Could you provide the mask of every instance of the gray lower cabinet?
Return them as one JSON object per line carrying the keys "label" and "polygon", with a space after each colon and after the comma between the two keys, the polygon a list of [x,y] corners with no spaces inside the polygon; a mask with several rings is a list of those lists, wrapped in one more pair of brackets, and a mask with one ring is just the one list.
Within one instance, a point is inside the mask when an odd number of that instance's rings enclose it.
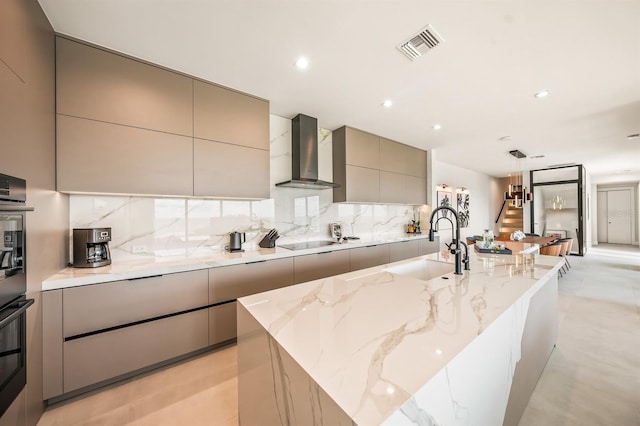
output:
{"label": "gray lower cabinet", "polygon": [[290,258],[251,262],[248,263],[209,269],[209,304],[220,304],[209,308],[209,345],[217,344],[232,339],[236,337],[236,299],[245,296],[291,285],[294,281],[294,259]]}
{"label": "gray lower cabinet", "polygon": [[269,198],[270,194],[270,181],[269,177],[270,167],[268,150],[254,148],[194,138],[193,177],[194,196],[206,196],[214,194],[220,197]]}
{"label": "gray lower cabinet", "polygon": [[337,250],[307,255],[297,256],[294,259],[294,283],[300,283],[328,277],[348,272],[350,271],[350,253],[354,250]]}
{"label": "gray lower cabinet", "polygon": [[209,319],[209,345],[214,345],[234,339],[235,339],[237,334],[236,301],[231,301],[212,307],[210,307],[208,311]]}
{"label": "gray lower cabinet", "polygon": [[44,355],[43,398],[49,399],[165,361],[205,348],[209,345],[208,285],[208,269],[75,287],[43,292],[43,347]]}
{"label": "gray lower cabinet", "polygon": [[206,308],[196,311],[101,333],[64,342],[64,392],[70,392],[109,379],[204,348],[208,346],[208,317]]}
{"label": "gray lower cabinet", "polygon": [[403,241],[389,244],[389,262],[394,262],[415,257],[420,255],[420,240],[407,240]]}
{"label": "gray lower cabinet", "polygon": [[68,288],[63,290],[63,318],[65,338],[76,335],[139,321],[196,308],[208,306],[208,271],[204,269],[194,271],[106,283]]}
{"label": "gray lower cabinet", "polygon": [[440,237],[435,237],[434,241],[430,241],[426,238],[418,240],[419,242],[419,255],[424,255],[438,252],[440,244]]}
{"label": "gray lower cabinet", "polygon": [[379,244],[351,249],[350,270],[353,271],[357,270],[389,263],[389,244]]}

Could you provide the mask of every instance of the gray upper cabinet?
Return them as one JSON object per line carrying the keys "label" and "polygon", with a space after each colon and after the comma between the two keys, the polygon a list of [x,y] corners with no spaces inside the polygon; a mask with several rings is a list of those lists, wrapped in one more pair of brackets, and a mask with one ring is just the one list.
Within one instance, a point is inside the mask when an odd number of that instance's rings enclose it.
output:
{"label": "gray upper cabinet", "polygon": [[62,192],[109,193],[261,199],[270,197],[269,176],[269,102],[158,67],[57,36],[56,70],[57,134],[57,189]]}
{"label": "gray upper cabinet", "polygon": [[199,139],[194,139],[194,176],[193,180],[195,196],[203,196],[214,195],[220,197],[270,198],[269,164],[269,151],[265,150]]}
{"label": "gray upper cabinet", "polygon": [[333,180],[342,186],[333,190],[334,202],[394,203],[416,205],[427,204],[427,153],[428,152],[358,130],[344,126],[333,131]]}
{"label": "gray upper cabinet", "polygon": [[380,162],[380,169],[385,171],[397,173],[424,178],[427,178],[427,155],[426,151],[406,145],[381,137],[380,140],[380,158],[384,160]]}
{"label": "gray upper cabinet", "polygon": [[57,190],[64,192],[96,192],[171,195],[193,195],[193,177],[192,138],[160,132],[67,116],[59,115],[57,121]]}
{"label": "gray upper cabinet", "polygon": [[193,134],[192,110],[193,106],[193,84],[191,78],[115,54],[62,38],[58,37],[56,41],[56,81],[57,113],[61,114],[188,136]]}
{"label": "gray upper cabinet", "polygon": [[[367,132],[345,126],[335,131],[338,132],[338,138],[345,140],[345,156],[347,164],[376,169],[380,169],[379,137]],[[339,134],[344,132],[344,136]]]}
{"label": "gray upper cabinet", "polygon": [[418,177],[384,171],[380,171],[380,200],[389,203],[412,204],[427,204],[427,190],[426,179]]}
{"label": "gray upper cabinet", "polygon": [[268,101],[260,99],[212,84],[194,80],[194,115],[193,120],[194,136],[198,138],[261,149],[269,151],[269,105]]}

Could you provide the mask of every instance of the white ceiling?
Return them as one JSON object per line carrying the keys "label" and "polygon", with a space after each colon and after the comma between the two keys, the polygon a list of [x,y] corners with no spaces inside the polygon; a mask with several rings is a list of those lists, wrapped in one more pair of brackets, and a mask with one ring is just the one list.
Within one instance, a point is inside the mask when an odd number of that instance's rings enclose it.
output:
{"label": "white ceiling", "polygon": [[[498,177],[515,171],[568,163],[584,164],[594,181],[640,181],[640,139],[626,139],[627,134],[640,133],[640,0],[467,1],[243,0],[39,0],[55,31],[270,100],[271,113],[291,118],[299,112],[317,117],[321,128],[334,129],[345,124],[425,149],[434,149],[438,160]],[[429,23],[446,41],[412,63],[395,48]],[[545,158],[516,161],[507,151],[517,148],[529,156],[541,155]],[[299,55],[306,55],[312,63],[304,73],[292,66]],[[538,100],[533,94],[547,88],[552,95]],[[395,102],[389,110],[380,105],[386,98]],[[435,122],[443,126],[438,132],[431,129]],[[507,142],[497,140],[504,136],[512,136]]]}

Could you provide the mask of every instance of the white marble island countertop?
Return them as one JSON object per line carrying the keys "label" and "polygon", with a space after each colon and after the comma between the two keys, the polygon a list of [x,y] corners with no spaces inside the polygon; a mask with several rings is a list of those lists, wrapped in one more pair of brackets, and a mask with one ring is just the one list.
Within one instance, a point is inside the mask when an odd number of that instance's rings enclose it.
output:
{"label": "white marble island countertop", "polygon": [[383,244],[416,239],[426,239],[427,235],[414,235],[410,236],[389,236],[365,238],[327,246],[293,251],[285,248],[277,247],[269,249],[258,248],[256,244],[246,244],[246,251],[232,253],[219,249],[211,249],[203,248],[192,250],[186,250],[181,254],[169,256],[146,256],[138,259],[124,260],[114,260],[111,265],[94,268],[79,268],[67,267],[43,281],[43,291],[85,285],[109,282],[165,274],[184,272],[201,269],[205,269],[275,259],[298,256],[322,252],[357,248],[377,244]]}
{"label": "white marble island countertop", "polygon": [[[470,250],[471,270],[459,275],[453,274],[453,255],[438,253],[249,296],[239,299],[239,355],[243,344],[241,315],[249,314],[268,334],[330,398],[349,419],[359,425],[398,424],[433,424],[419,422],[420,417],[441,423],[446,415],[431,417],[419,402],[421,392],[430,393],[425,385],[435,380],[454,359],[501,316],[510,315],[506,335],[509,356],[502,372],[506,380],[520,357],[520,340],[509,335],[522,335],[528,307],[527,300],[546,282],[556,277],[562,260],[554,257],[526,254],[513,256],[477,254]],[[247,387],[242,376],[242,361],[240,357],[239,375],[241,420],[254,424],[242,408]],[[296,404],[294,395],[276,397],[280,419],[288,415],[285,411]],[[452,406],[446,394],[438,404]],[[287,418],[295,423],[302,419]]]}

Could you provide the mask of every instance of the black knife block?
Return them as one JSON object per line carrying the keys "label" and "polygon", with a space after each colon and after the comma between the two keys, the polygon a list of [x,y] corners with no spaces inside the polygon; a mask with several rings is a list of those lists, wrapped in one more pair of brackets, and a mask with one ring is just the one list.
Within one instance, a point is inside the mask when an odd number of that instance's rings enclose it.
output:
{"label": "black knife block", "polygon": [[274,248],[275,246],[275,239],[269,239],[267,235],[265,235],[261,241],[259,243],[259,247],[264,248]]}

